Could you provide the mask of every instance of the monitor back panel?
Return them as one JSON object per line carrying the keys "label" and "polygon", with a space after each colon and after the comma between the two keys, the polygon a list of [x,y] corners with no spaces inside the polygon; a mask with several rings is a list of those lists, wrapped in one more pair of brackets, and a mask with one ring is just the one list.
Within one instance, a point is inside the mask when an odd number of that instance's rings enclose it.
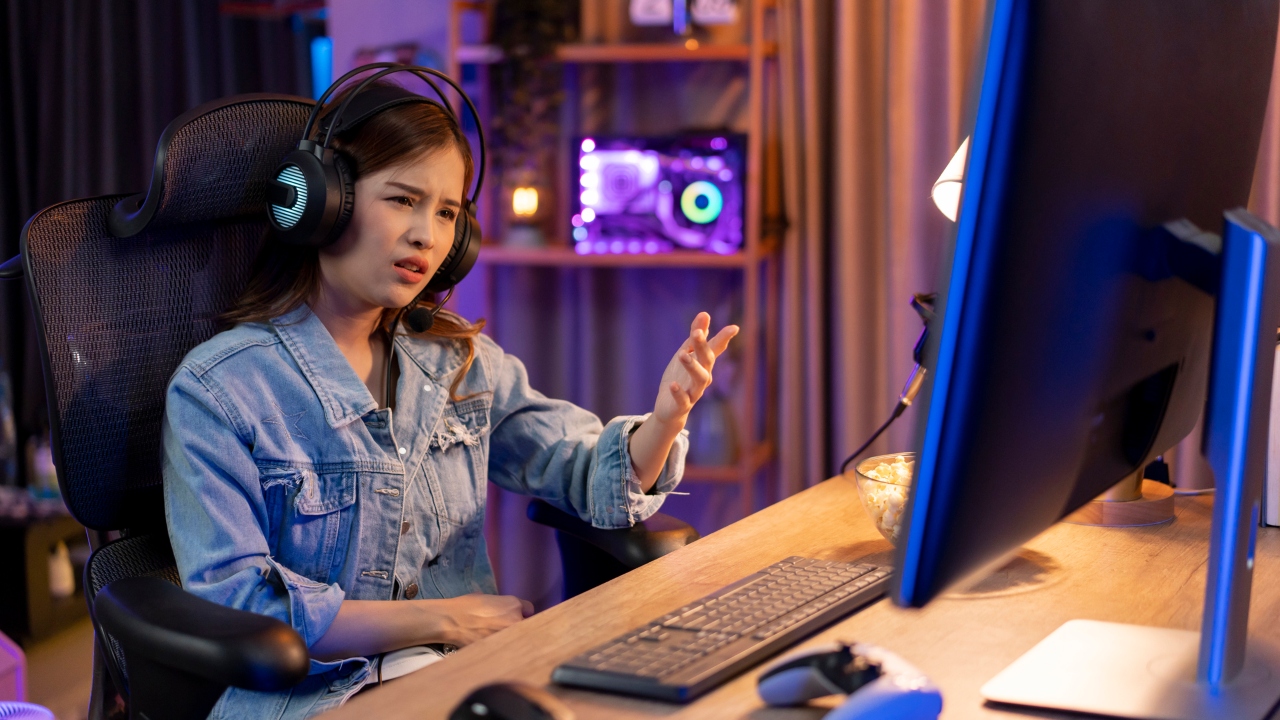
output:
{"label": "monitor back panel", "polygon": [[919,458],[905,541],[898,550],[899,583],[894,592],[900,605],[919,606],[957,582],[984,570],[1057,521],[1189,434],[1203,408],[1214,304],[1211,297],[1181,279],[1147,273],[1153,228],[1180,218],[1219,233],[1224,210],[1247,204],[1268,96],[1277,28],[1277,0],[997,0],[990,11],[990,30],[962,204],[938,332],[926,360],[934,375],[922,407]]}

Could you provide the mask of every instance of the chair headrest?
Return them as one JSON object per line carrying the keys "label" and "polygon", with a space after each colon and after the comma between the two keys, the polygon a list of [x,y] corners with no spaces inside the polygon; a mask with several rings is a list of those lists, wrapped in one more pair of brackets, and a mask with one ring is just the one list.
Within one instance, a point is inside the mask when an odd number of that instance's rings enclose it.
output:
{"label": "chair headrest", "polygon": [[157,145],[152,178],[147,192],[127,197],[114,206],[108,218],[108,228],[115,237],[133,237],[145,228],[156,229],[192,223],[215,222],[265,213],[267,181],[282,159],[296,146],[313,102],[303,97],[264,93],[233,96],[207,103],[182,114],[167,126]]}

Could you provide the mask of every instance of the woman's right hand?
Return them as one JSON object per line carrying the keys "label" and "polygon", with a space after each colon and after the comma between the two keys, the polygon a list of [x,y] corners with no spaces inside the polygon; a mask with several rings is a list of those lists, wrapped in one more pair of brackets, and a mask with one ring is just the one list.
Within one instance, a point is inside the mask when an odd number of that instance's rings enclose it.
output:
{"label": "woman's right hand", "polygon": [[533,605],[529,602],[512,596],[501,596],[476,593],[445,599],[420,601],[431,605],[430,611],[440,616],[441,631],[449,643],[460,647],[470,644],[518,622],[534,613]]}

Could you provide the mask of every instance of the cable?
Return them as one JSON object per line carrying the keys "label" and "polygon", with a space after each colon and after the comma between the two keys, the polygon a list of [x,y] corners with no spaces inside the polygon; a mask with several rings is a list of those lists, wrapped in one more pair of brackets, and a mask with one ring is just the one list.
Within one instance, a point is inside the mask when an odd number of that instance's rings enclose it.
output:
{"label": "cable", "polygon": [[915,293],[910,304],[924,324],[913,350],[912,354],[915,366],[904,387],[897,404],[888,419],[856,450],[847,457],[840,466],[840,476],[844,474],[849,464],[858,456],[865,452],[896,419],[901,416],[912,403],[922,386],[927,370],[923,365],[924,350],[929,334],[929,323],[935,319],[934,306],[937,299],[937,293]]}
{"label": "cable", "polygon": [[858,456],[865,452],[869,446],[875,442],[879,437],[905,410],[907,406],[900,401],[895,407],[891,415],[871,436],[868,440],[844,460],[840,468],[840,476],[845,473],[848,465]]}
{"label": "cable", "polygon": [[870,447],[888,427],[910,407],[922,386],[927,371],[923,366],[917,364],[910,375],[897,403],[889,418],[856,450],[847,457],[841,465],[839,474],[843,476],[849,464]]}

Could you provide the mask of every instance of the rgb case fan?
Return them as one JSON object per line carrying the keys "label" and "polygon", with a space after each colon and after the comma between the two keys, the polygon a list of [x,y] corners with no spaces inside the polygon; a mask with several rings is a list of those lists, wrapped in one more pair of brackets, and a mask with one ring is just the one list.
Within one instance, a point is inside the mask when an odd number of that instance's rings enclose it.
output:
{"label": "rgb case fan", "polygon": [[589,136],[578,139],[578,209],[572,220],[575,250],[579,253],[658,253],[680,248],[726,254],[737,252],[742,247],[746,136],[739,134],[711,134],[668,137]]}

